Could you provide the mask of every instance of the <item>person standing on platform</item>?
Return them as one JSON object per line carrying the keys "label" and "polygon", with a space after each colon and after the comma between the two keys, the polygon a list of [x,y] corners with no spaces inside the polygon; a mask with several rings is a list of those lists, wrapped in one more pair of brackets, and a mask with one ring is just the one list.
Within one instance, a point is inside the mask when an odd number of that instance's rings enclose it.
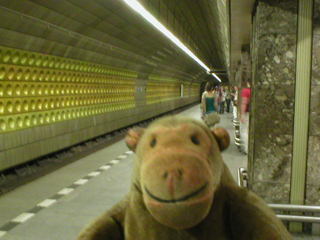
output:
{"label": "person standing on platform", "polygon": [[238,115],[237,117],[238,111],[237,112],[238,106],[238,87],[236,86],[234,86],[234,91],[232,91],[231,96],[232,94],[233,108],[233,120],[234,122],[237,121]]}
{"label": "person standing on platform", "polygon": [[240,136],[242,144],[242,149],[245,154],[248,154],[248,150],[249,130],[249,116],[250,106],[250,102],[251,88],[250,90],[251,85],[249,81],[247,81],[247,87],[242,90],[241,95],[241,103],[240,110],[241,116],[240,129]]}
{"label": "person standing on platform", "polygon": [[225,106],[225,98],[226,100],[225,96],[224,89],[225,88],[221,87],[220,92],[220,96],[219,101],[220,99],[219,106],[219,113],[223,114],[225,109],[224,110]]}
{"label": "person standing on platform", "polygon": [[215,90],[214,91],[216,95],[216,97],[218,101],[218,106],[217,111],[219,114],[220,110],[220,90],[219,86],[215,86]]}
{"label": "person standing on platform", "polygon": [[205,91],[202,95],[202,103],[201,101],[202,109],[202,119],[205,120],[205,114],[211,113],[212,112],[217,111],[218,107],[218,98],[216,92],[217,91],[214,91],[213,83],[209,82],[208,81],[205,87]]}
{"label": "person standing on platform", "polygon": [[224,91],[225,95],[225,98],[227,106],[226,112],[228,113],[230,112],[231,102],[231,91],[227,88],[229,87],[225,87],[225,93]]}

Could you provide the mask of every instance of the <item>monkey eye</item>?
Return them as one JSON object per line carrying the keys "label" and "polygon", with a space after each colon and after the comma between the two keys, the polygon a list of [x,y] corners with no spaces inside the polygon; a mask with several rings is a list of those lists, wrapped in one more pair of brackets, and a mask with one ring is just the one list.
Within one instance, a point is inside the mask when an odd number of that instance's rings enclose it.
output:
{"label": "monkey eye", "polygon": [[155,138],[153,138],[150,143],[151,147],[154,147],[156,145],[157,141]]}
{"label": "monkey eye", "polygon": [[194,135],[192,136],[191,137],[192,142],[196,145],[199,145],[200,143],[199,139]]}

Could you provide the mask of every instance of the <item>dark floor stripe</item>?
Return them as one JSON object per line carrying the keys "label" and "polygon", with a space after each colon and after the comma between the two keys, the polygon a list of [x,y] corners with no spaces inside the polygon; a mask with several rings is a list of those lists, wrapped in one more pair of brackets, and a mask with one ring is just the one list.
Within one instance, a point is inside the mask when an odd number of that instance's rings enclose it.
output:
{"label": "dark floor stripe", "polygon": [[[1,226],[0,227],[0,231],[7,232],[16,226],[20,224],[20,222],[15,222],[11,221]],[[43,207],[36,206],[25,212],[35,214],[45,208]],[[52,196],[49,198],[48,199],[58,200],[60,198],[66,195],[67,194],[60,194],[56,193],[56,194]],[[72,184],[65,188],[77,189],[76,188],[83,185],[81,184]],[[92,178],[97,176],[89,176],[87,175],[82,178],[78,179],[85,179],[89,181]],[[114,163],[108,163],[104,165],[102,166],[109,166],[111,167],[116,164]],[[93,172],[98,172],[102,173],[106,169],[98,169]],[[112,159],[115,160],[120,161],[126,158],[122,158],[116,157],[118,158]],[[131,154],[125,153],[120,155],[125,155],[127,156]]]}
{"label": "dark floor stripe", "polygon": [[52,196],[48,199],[52,199],[57,200],[63,196],[66,196],[64,195],[56,194]]}
{"label": "dark floor stripe", "polygon": [[82,185],[72,184],[67,187],[68,188],[73,188],[74,189]]}
{"label": "dark floor stripe", "polygon": [[16,226],[20,224],[19,222],[13,222],[11,221],[7,223],[0,227],[0,230],[3,231],[8,231],[15,227]]}
{"label": "dark floor stripe", "polygon": [[36,213],[43,209],[43,207],[36,206],[32,208],[25,212],[30,213]]}

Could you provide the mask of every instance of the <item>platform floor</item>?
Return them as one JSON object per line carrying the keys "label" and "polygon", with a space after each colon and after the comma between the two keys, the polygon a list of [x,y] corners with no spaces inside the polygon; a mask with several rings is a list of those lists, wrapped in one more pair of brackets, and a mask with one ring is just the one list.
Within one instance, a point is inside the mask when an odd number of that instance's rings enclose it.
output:
{"label": "platform floor", "polygon": [[[3,195],[0,198],[0,240],[64,240],[75,239],[83,227],[96,217],[119,201],[128,191],[131,178],[134,154],[126,148],[124,139],[112,145],[102,149],[81,159]],[[232,140],[230,147],[223,154],[224,160],[230,169],[233,176],[236,179],[238,168],[247,166],[247,156],[241,153],[233,142],[234,136],[234,129],[231,121],[233,117],[231,113],[221,114],[221,122],[219,125],[226,128],[229,132]],[[179,114],[200,119],[200,111],[199,104]],[[294,239],[320,239],[320,236],[295,236]]]}

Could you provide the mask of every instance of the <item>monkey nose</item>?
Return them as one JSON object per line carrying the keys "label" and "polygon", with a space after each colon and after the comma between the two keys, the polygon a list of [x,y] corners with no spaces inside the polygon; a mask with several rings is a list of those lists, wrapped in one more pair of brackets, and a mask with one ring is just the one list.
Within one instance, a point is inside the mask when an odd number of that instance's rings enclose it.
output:
{"label": "monkey nose", "polygon": [[183,173],[184,174],[182,169],[175,169],[173,170],[169,170],[165,171],[164,175],[163,173],[163,178],[166,179],[177,178],[179,179],[183,177]]}
{"label": "monkey nose", "polygon": [[165,172],[163,176],[164,176],[164,179],[168,187],[169,193],[172,196],[176,195],[175,194],[175,190],[177,185],[180,185],[181,181],[183,181],[183,170],[181,169],[173,169],[175,170],[170,170]]}

